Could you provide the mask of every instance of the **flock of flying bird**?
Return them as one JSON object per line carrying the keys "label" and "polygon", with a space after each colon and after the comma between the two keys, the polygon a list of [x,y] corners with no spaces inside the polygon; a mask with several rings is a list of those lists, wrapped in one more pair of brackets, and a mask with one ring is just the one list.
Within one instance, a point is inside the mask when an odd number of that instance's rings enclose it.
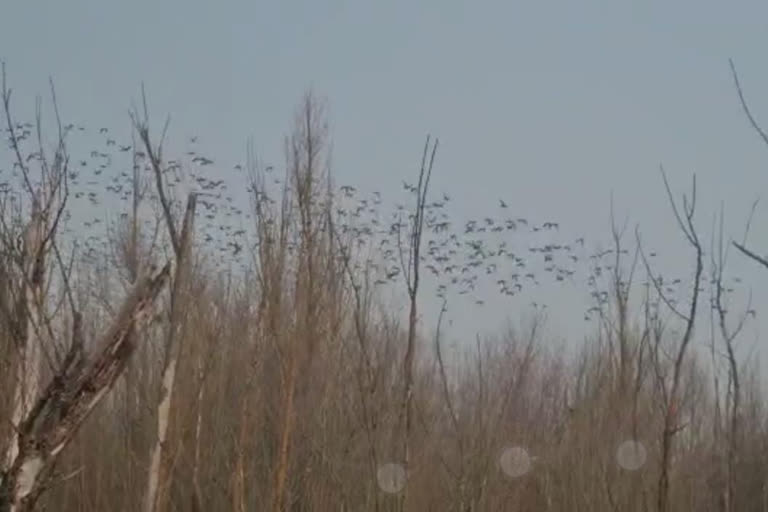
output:
{"label": "flock of flying bird", "polygon": [[[504,296],[519,296],[528,288],[548,280],[554,283],[572,283],[584,273],[594,302],[585,312],[585,320],[590,320],[609,300],[609,284],[603,280],[612,270],[614,254],[611,250],[589,254],[583,237],[560,239],[560,224],[552,221],[540,223],[510,213],[510,202],[500,199],[493,201],[493,214],[463,222],[454,222],[447,211],[451,198],[446,194],[425,204],[425,224],[421,252],[421,268],[441,301],[450,296],[469,297],[477,305],[485,304],[485,291],[492,285]],[[91,132],[82,125],[65,125],[68,136],[83,136],[67,146],[75,149],[78,142],[96,142],[96,147],[68,164],[68,179],[72,203],[66,213],[66,235],[78,241],[82,258],[103,259],[111,249],[106,237],[110,217],[126,218],[134,197],[136,178],[140,177],[139,193],[150,197],[155,194],[151,162],[140,144],[119,142],[106,127]],[[165,162],[166,184],[178,207],[189,191],[200,192],[196,241],[214,250],[220,264],[231,267],[233,263],[243,265],[253,246],[251,206],[247,203],[256,193],[248,184],[243,164],[229,166],[223,171],[213,160],[199,154],[197,137],[189,137],[183,157]],[[374,285],[381,286],[401,281],[407,254],[412,205],[397,204],[388,214],[380,192],[363,195],[353,186],[343,185],[335,193],[333,219],[338,230],[356,240],[358,246],[370,248],[362,263],[374,276]],[[38,157],[34,126],[30,122],[14,126],[17,139],[28,163]],[[0,158],[0,191],[12,191],[20,173],[12,150]],[[272,166],[263,168],[264,184],[263,197],[279,197],[283,184]],[[686,292],[685,280],[671,279],[659,284],[673,305]],[[158,229],[153,216],[147,215],[143,222],[145,233]],[[416,186],[403,182],[403,188],[411,203],[415,202]],[[625,263],[633,256],[624,252]],[[729,285],[726,291],[731,294],[735,285]]]}

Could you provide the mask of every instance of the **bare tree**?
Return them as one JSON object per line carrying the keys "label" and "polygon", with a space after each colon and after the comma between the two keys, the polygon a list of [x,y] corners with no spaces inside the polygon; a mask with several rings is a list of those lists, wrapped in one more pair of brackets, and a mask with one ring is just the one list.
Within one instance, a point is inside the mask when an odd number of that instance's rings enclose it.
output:
{"label": "bare tree", "polygon": [[[377,378],[372,354],[371,339],[372,321],[370,311],[374,293],[371,283],[371,267],[367,266],[359,279],[353,267],[353,258],[352,249],[354,241],[345,240],[331,217],[328,222],[340,254],[345,275],[352,289],[353,305],[352,318],[358,357],[355,368],[355,381],[361,412],[363,428],[365,432],[369,473],[372,482],[376,480],[379,463],[379,455],[376,441],[378,432],[380,411],[377,412],[373,399],[377,390]],[[375,512],[380,511],[380,501],[378,491],[372,494],[373,504],[365,503],[367,507],[372,507]]]}
{"label": "bare tree", "polygon": [[[447,349],[452,323],[443,312],[437,319],[437,332],[422,347],[420,314],[427,271],[440,278],[437,297],[457,305],[474,268],[493,273],[479,258],[461,259],[476,240],[500,242],[477,252],[506,254],[517,273],[524,263],[506,233],[526,225],[503,210],[504,226],[493,216],[455,232],[434,202],[426,202],[435,147],[426,143],[418,186],[409,186],[417,206],[392,227],[377,223],[379,193],[361,198],[350,185],[334,188],[323,148],[327,129],[318,110],[308,110],[304,101],[287,140],[286,173],[262,166],[249,184],[254,207],[243,236],[227,231],[238,199],[230,188],[243,170],[216,168],[216,191],[198,196],[198,210],[207,220],[183,221],[195,208],[175,202],[173,160],[162,158],[163,137],[141,137],[147,119],[133,111],[133,141],[117,141],[114,174],[120,174],[125,207],[107,241],[67,218],[68,209],[52,231],[69,186],[72,204],[106,182],[62,181],[51,207],[46,206],[62,169],[81,175],[104,164],[113,134],[95,135],[104,146],[68,169],[68,152],[79,148],[78,127],[67,139],[57,172],[58,139],[40,161],[34,123],[3,126],[3,144],[0,163],[0,393],[0,446],[1,510],[51,509],[69,511],[156,509],[203,510],[437,510],[476,512],[487,510],[694,511],[763,510],[768,502],[768,466],[763,456],[768,438],[764,393],[750,364],[742,322],[756,313],[733,298],[723,214],[716,218],[706,271],[662,281],[649,248],[625,239],[623,219],[611,218],[611,247],[590,259],[602,273],[591,286],[599,322],[583,341],[549,339],[542,308],[522,329],[477,333],[476,344]],[[719,371],[715,393],[695,346],[690,302],[709,282],[713,358]],[[695,223],[695,196],[674,200],[665,176],[666,191],[688,247],[701,257]],[[618,459],[617,444],[628,438],[647,443],[649,462],[634,474]],[[406,463],[407,489],[386,487],[379,474],[386,454]],[[577,253],[553,248],[546,251],[548,271],[558,272],[557,264],[576,268]],[[408,319],[402,319],[389,291],[402,274],[406,279]],[[511,469],[506,443],[525,448]],[[148,469],[155,478],[153,503],[147,505]],[[153,299],[161,293],[171,303],[154,313]],[[97,245],[92,259],[76,258],[87,244]],[[651,277],[638,291],[638,262]],[[205,189],[202,160],[197,156],[196,178]],[[164,249],[173,261],[158,272],[149,262],[165,263]],[[18,367],[25,359],[36,362],[32,373]],[[145,186],[156,189],[138,210]],[[392,239],[400,231],[400,262]],[[448,236],[431,236],[436,222]],[[18,137],[20,158],[14,155],[13,136]],[[427,231],[419,243],[420,221]],[[199,152],[190,138],[188,152]]]}
{"label": "bare tree", "polygon": [[[697,233],[694,220],[696,208],[696,180],[694,174],[690,197],[684,194],[682,200],[681,210],[674,198],[663,168],[660,168],[666,192],[676,221],[686,240],[694,252],[695,264],[694,276],[691,285],[691,296],[689,308],[684,312],[679,310],[662,288],[661,282],[654,274],[647,259],[641,248],[641,255],[650,280],[665,303],[684,324],[684,330],[680,339],[673,349],[672,374],[668,380],[662,367],[665,363],[660,360],[657,343],[654,362],[664,408],[661,438],[661,452],[660,471],[657,489],[657,512],[665,512],[669,511],[670,473],[670,464],[673,447],[673,437],[681,429],[677,424],[679,406],[681,402],[680,391],[684,363],[694,332],[703,272],[703,249]],[[641,246],[639,230],[637,236],[638,246]]]}
{"label": "bare tree", "polygon": [[[726,308],[723,303],[723,295],[722,272],[725,262],[727,251],[723,249],[723,235],[722,231],[723,213],[721,209],[717,252],[718,260],[712,263],[717,272],[714,276],[715,295],[713,307],[716,313],[721,336],[726,348],[728,363],[730,409],[727,450],[727,484],[725,501],[727,510],[733,510],[734,504],[735,469],[737,454],[739,450],[736,444],[739,439],[739,409],[741,397],[741,390],[737,359],[735,355],[734,342],[743,328],[748,316],[755,313],[751,308],[751,299],[744,313],[733,328],[729,329],[726,320]],[[752,128],[767,148],[768,146],[768,135],[760,125],[748,106],[733,59],[728,59],[733,81],[742,109]],[[747,247],[747,240],[757,204],[756,200],[752,205],[742,240],[730,242],[739,252],[768,269],[768,260]]]}
{"label": "bare tree", "polygon": [[[457,469],[448,469],[454,479],[459,511],[463,512],[472,509],[468,504],[466,466],[466,457],[464,433],[460,425],[446,370],[441,347],[441,327],[444,314],[446,310],[447,301],[444,300],[439,314],[435,336],[435,352],[442,391],[442,395],[455,436],[458,453]],[[449,465],[444,462],[445,467]]]}
{"label": "bare tree", "polygon": [[190,250],[194,233],[194,222],[197,196],[193,193],[189,194],[180,232],[176,223],[164,182],[166,171],[162,157],[163,142],[168,126],[167,121],[159,143],[156,147],[151,140],[146,97],[142,90],[143,110],[143,117],[139,118],[137,111],[132,113],[133,122],[151,164],[155,179],[156,188],[176,262],[172,282],[168,328],[165,341],[165,351],[159,400],[157,406],[157,438],[151,453],[144,509],[149,512],[163,509],[165,492],[163,487],[167,478],[168,448],[168,429],[171,416],[173,395],[177,368],[182,345],[181,331],[185,315],[186,299],[191,260]]}
{"label": "bare tree", "polygon": [[[51,85],[53,103],[57,121],[58,135],[53,157],[47,156],[43,142],[43,120],[39,101],[36,122],[38,152],[22,156],[19,134],[11,113],[11,91],[7,86],[3,66],[3,101],[12,150],[15,154],[24,190],[31,203],[20,246],[11,245],[9,236],[24,214],[22,210],[16,210],[16,217],[2,216],[5,255],[18,266],[18,284],[12,287],[13,302],[2,301],[3,320],[10,326],[19,354],[19,367],[12,424],[13,431],[7,444],[6,459],[0,474],[0,512],[32,510],[41,494],[50,486],[57,459],[85,420],[121,374],[138,341],[131,335],[150,314],[155,298],[164,286],[169,272],[168,264],[159,272],[142,273],[108,328],[96,343],[94,357],[85,356],[81,315],[75,302],[70,281],[71,275],[58,249],[57,236],[68,195],[68,157],[65,141],[66,130],[62,128],[54,91]],[[46,279],[57,267],[61,274],[60,285],[71,316],[71,334],[64,339],[53,320],[58,308],[50,309]],[[37,160],[41,178],[36,183],[27,164]],[[51,377],[47,385],[41,386],[44,366]],[[55,255],[49,264],[49,254]]]}
{"label": "bare tree", "polygon": [[299,414],[311,393],[311,373],[317,362],[334,338],[334,291],[341,276],[334,264],[334,243],[328,220],[328,212],[333,205],[329,188],[330,176],[327,159],[329,146],[328,131],[321,102],[311,93],[307,93],[296,115],[293,131],[285,140],[286,169],[280,202],[270,197],[264,175],[266,170],[253,173],[251,185],[258,240],[255,262],[261,295],[257,309],[264,343],[276,365],[265,364],[276,374],[278,393],[275,458],[270,469],[272,485],[268,492],[269,508],[276,512],[284,511],[306,490],[298,476],[292,469],[298,456],[296,446],[305,428]]}
{"label": "bare tree", "polygon": [[751,308],[751,293],[746,306],[733,326],[728,321],[730,309],[727,296],[731,290],[724,283],[724,271],[726,267],[728,252],[724,238],[723,226],[724,220],[724,210],[722,206],[717,221],[717,226],[713,231],[710,281],[712,288],[712,308],[716,316],[716,323],[726,352],[727,368],[726,412],[728,419],[726,447],[726,485],[724,501],[726,511],[735,510],[735,480],[737,460],[739,449],[739,423],[741,399],[741,381],[735,343],[746,324],[748,317],[754,312]]}
{"label": "bare tree", "polygon": [[411,188],[411,192],[415,197],[414,211],[409,214],[407,242],[402,241],[400,228],[398,232],[398,246],[402,273],[406,281],[406,286],[410,305],[409,310],[406,350],[402,370],[403,380],[402,395],[400,407],[399,423],[404,429],[402,435],[402,461],[406,476],[406,484],[400,497],[400,506],[402,510],[407,506],[408,487],[407,483],[410,455],[410,442],[413,419],[413,407],[414,361],[416,348],[418,295],[420,280],[421,248],[423,231],[425,224],[425,212],[431,176],[439,140],[432,144],[428,136],[424,147],[417,185]]}

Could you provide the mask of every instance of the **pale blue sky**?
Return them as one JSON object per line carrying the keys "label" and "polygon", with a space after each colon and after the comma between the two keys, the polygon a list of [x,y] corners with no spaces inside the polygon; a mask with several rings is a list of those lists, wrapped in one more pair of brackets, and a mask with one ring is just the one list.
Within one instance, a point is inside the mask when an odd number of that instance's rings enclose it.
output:
{"label": "pale blue sky", "polygon": [[[768,68],[763,51],[768,41],[768,3],[755,1],[589,1],[567,2],[345,1],[223,2],[181,1],[4,1],[0,7],[0,59],[5,59],[18,102],[46,92],[48,75],[54,77],[64,117],[96,125],[128,127],[127,108],[144,81],[155,116],[172,115],[171,132],[181,137],[196,133],[216,161],[241,161],[249,135],[263,159],[281,161],[283,136],[289,127],[293,109],[308,86],[328,98],[334,139],[333,165],[338,181],[399,194],[401,179],[413,177],[427,131],[441,138],[434,186],[457,197],[456,215],[480,215],[504,197],[515,212],[542,220],[558,220],[566,231],[594,239],[607,236],[609,196],[612,189],[619,212],[640,223],[646,238],[670,254],[681,249],[657,171],[663,162],[675,187],[682,191],[693,171],[699,175],[702,232],[709,227],[712,212],[722,199],[727,207],[729,232],[738,237],[751,202],[768,186],[768,153],[746,123],[733,88],[726,59],[734,58],[754,113],[768,125]],[[733,264],[756,289],[767,287],[768,276],[733,254]],[[768,252],[768,237],[756,232],[768,222],[768,204],[757,215],[753,244],[759,252]],[[473,317],[478,327],[498,323],[507,305]],[[664,260],[670,268],[685,269],[687,252]],[[565,306],[576,320],[582,308]],[[755,298],[768,307],[768,293]]]}

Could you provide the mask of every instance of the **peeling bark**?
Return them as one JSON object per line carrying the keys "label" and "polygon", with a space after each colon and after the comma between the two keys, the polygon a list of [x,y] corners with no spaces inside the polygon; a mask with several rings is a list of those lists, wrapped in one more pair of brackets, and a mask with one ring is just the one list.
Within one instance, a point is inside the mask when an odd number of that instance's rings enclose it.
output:
{"label": "peeling bark", "polygon": [[169,263],[157,274],[140,279],[130,294],[125,300],[118,314],[98,344],[99,351],[96,357],[76,371],[67,365],[50,381],[30,412],[20,425],[18,431],[18,454],[3,473],[0,485],[0,512],[20,512],[31,511],[42,492],[46,489],[57,457],[74,436],[78,429],[121,374],[136,347],[136,337],[131,335],[147,320],[151,317],[154,301],[168,279],[170,271]]}

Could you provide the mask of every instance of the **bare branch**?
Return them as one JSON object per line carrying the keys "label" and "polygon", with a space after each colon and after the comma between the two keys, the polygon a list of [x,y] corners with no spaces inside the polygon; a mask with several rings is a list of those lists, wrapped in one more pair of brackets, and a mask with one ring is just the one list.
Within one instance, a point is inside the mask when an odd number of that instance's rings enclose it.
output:
{"label": "bare branch", "polygon": [[[131,117],[135,128],[138,133],[146,152],[152,166],[155,178],[156,187],[168,231],[174,251],[177,256],[182,252],[181,244],[172,212],[170,201],[166,194],[163,179],[164,170],[161,156],[162,154],[162,145],[158,145],[156,149],[152,144],[149,131],[149,123],[146,99],[143,86],[142,87],[142,96],[144,112],[144,119],[140,121],[136,112],[131,112]],[[169,117],[165,123],[160,144],[162,144],[170,119]]]}
{"label": "bare branch", "polygon": [[729,58],[729,64],[736,89],[742,108],[752,127],[766,145],[768,145],[768,136],[758,123],[747,104],[738,76],[733,60]]}
{"label": "bare branch", "polygon": [[732,244],[742,253],[753,260],[759,263],[763,266],[768,269],[768,260],[765,258],[760,256],[748,249],[743,245],[733,240]]}

